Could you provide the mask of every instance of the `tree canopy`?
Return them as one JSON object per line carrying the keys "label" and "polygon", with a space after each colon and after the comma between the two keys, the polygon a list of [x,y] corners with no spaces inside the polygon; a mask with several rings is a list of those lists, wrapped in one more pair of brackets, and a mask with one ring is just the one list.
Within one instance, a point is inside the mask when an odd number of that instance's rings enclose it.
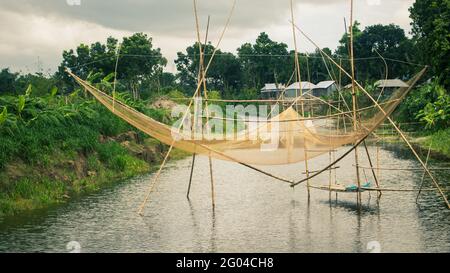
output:
{"label": "tree canopy", "polygon": [[99,42],[94,43],[90,46],[84,44],[80,44],[75,51],[72,49],[63,52],[63,60],[59,68],[58,74],[69,87],[73,82],[64,71],[66,67],[70,68],[72,71],[81,77],[85,78],[90,74],[94,74],[98,73],[104,77],[114,72],[118,51],[119,53],[117,79],[120,79],[133,94],[136,99],[139,95],[139,84],[151,78],[161,76],[163,67],[167,64],[167,60],[163,57],[159,48],[153,49],[152,39],[143,33],[137,33],[131,36],[123,38],[123,41],[119,48],[118,40],[112,37],[108,38],[105,45]]}
{"label": "tree canopy", "polygon": [[437,76],[442,84],[450,91],[450,4],[450,0],[416,0],[410,10],[410,16],[412,20],[412,33],[419,49],[418,57],[425,63],[431,65],[433,74]]}

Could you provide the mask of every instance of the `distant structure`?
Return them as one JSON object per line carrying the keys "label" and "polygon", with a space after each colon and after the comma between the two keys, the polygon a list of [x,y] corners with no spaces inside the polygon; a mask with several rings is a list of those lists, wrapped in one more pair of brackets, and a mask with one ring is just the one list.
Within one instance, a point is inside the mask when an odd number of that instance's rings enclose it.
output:
{"label": "distant structure", "polygon": [[287,87],[283,85],[271,83],[266,84],[261,90],[261,97],[265,99],[277,99],[281,94],[284,90],[284,98],[289,99],[293,99],[300,95],[300,89],[304,96],[308,95],[316,97],[328,96],[340,89],[339,88],[335,81],[323,81],[316,84],[307,81],[303,81],[300,83],[296,82]]}
{"label": "distant structure", "polygon": [[295,98],[300,95],[301,91],[300,93],[301,90],[304,95],[310,93],[315,89],[317,89],[317,87],[316,85],[312,83],[307,81],[304,81],[300,83],[298,82],[296,82],[287,87],[285,93],[285,98]]}
{"label": "distant structure", "polygon": [[[389,79],[387,80],[380,80],[374,83],[375,86],[378,90],[380,93],[383,89],[383,92],[382,97],[386,97],[392,95],[392,94],[396,89],[401,88],[405,88],[409,87],[409,85],[403,81],[399,79]],[[380,95],[380,94],[381,93],[377,94]]]}
{"label": "distant structure", "polygon": [[269,83],[268,82],[261,90],[261,97],[264,99],[278,99],[278,98],[281,93],[285,88],[285,86],[281,84]]}
{"label": "distant structure", "polygon": [[335,81],[323,81],[316,84],[317,88],[313,90],[313,95],[316,97],[329,96],[333,93],[339,90],[339,88]]}

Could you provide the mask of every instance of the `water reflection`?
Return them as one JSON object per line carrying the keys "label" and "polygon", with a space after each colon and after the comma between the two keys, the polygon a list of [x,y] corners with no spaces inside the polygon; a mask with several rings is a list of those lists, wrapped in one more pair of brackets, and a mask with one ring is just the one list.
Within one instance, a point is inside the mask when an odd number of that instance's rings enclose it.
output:
{"label": "water reflection", "polygon": [[[153,194],[143,217],[136,215],[136,209],[141,201],[152,175],[142,177],[59,207],[14,218],[0,220],[0,252],[16,251],[23,252],[65,252],[68,241],[78,241],[82,247],[82,252],[367,252],[367,244],[372,241],[379,241],[384,252],[450,252],[450,215],[435,192],[423,192],[419,200],[420,206],[415,205],[416,193],[384,193],[380,200],[375,193],[363,192],[361,205],[357,204],[355,194],[340,193],[312,190],[310,199],[304,186],[293,189],[233,163],[218,161],[214,163],[216,208],[212,211],[208,162],[206,158],[198,157],[189,201],[185,196],[190,170],[190,159],[174,162],[162,175],[158,190]],[[419,187],[421,180],[421,172],[380,172],[382,187],[407,188]],[[380,161],[392,167],[410,168],[419,166],[411,157],[401,157],[394,151],[385,149],[380,152]],[[352,158],[342,160],[336,179],[338,183],[347,184],[354,183],[354,170]],[[301,163],[287,166],[274,166],[266,169],[279,175],[296,178],[304,167]],[[328,156],[310,161],[311,168],[319,169],[328,163]],[[328,184],[328,174],[313,180],[313,184]],[[449,181],[449,175],[441,172],[438,177],[441,182]],[[369,148],[370,152],[375,154],[375,148]]]}

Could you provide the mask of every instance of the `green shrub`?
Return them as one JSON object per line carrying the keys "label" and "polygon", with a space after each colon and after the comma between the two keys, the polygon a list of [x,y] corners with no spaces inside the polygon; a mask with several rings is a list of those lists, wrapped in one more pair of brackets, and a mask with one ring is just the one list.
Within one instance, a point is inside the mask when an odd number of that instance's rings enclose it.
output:
{"label": "green shrub", "polygon": [[96,150],[99,156],[99,158],[102,162],[107,163],[112,163],[114,159],[117,155],[122,155],[126,154],[126,150],[119,144],[115,142],[105,142],[107,143],[100,144],[96,146]]}

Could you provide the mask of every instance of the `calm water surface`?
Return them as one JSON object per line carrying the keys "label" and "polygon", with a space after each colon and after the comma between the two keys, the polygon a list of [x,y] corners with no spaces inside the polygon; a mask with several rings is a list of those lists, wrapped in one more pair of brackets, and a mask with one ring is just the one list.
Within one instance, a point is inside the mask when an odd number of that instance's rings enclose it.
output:
{"label": "calm water surface", "polygon": [[[415,204],[415,193],[384,193],[381,200],[377,202],[376,194],[363,193],[363,207],[356,207],[356,194],[331,194],[324,191],[312,190],[309,203],[305,186],[300,186],[294,190],[287,185],[273,180],[237,164],[213,160],[216,197],[216,210],[212,212],[211,203],[208,158],[198,157],[194,175],[190,202],[185,198],[190,168],[191,158],[171,163],[163,173],[157,189],[152,195],[143,218],[135,214],[153,175],[144,176],[55,208],[30,215],[0,220],[0,252],[67,252],[66,245],[73,240],[79,242],[82,252],[368,252],[368,243],[374,241],[379,242],[382,252],[450,252],[450,211],[445,208],[439,196],[433,192],[425,192],[420,199],[420,206]],[[381,171],[381,185],[391,188],[418,188],[423,173],[410,171],[398,172]],[[408,153],[380,149],[380,157],[383,167],[398,168],[414,168],[419,166]],[[354,183],[355,172],[353,155],[340,162],[336,177],[339,183],[346,184]],[[301,177],[304,170],[303,163],[286,166],[263,167],[269,171],[292,179]],[[310,161],[311,169],[317,169],[326,165],[329,159],[328,154]],[[449,183],[450,173],[436,173],[442,184]],[[327,174],[314,179],[314,184],[328,184]],[[360,173],[362,178],[372,180],[370,171]],[[375,156],[375,148],[370,148],[371,155]],[[346,151],[344,147],[336,156]],[[362,165],[369,165],[363,160]],[[431,185],[427,180],[427,188]]]}

